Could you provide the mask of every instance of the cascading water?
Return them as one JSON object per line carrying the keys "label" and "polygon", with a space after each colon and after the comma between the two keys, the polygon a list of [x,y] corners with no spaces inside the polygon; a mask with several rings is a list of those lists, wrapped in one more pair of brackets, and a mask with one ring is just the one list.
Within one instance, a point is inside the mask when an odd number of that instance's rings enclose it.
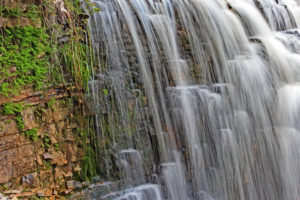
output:
{"label": "cascading water", "polygon": [[[101,172],[108,180],[117,179],[125,179],[123,190],[99,197],[99,199],[174,200],[219,200],[223,199],[234,200],[253,199],[264,200],[296,200],[300,198],[300,126],[297,122],[300,118],[300,31],[300,3],[295,0],[95,0],[91,3],[84,2],[83,6],[90,17],[88,22],[96,60],[99,66],[94,80],[90,81],[91,100],[95,114],[95,124],[99,145],[99,160],[103,161]],[[100,12],[91,11],[93,6],[100,8]],[[118,168],[121,175],[117,175]]]}

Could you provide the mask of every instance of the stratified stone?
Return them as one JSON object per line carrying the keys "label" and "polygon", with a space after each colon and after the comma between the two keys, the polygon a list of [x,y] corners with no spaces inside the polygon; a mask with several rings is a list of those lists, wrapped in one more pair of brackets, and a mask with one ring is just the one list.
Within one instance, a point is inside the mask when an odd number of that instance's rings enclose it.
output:
{"label": "stratified stone", "polygon": [[42,24],[41,20],[38,18],[33,20],[29,18],[22,17],[18,18],[4,18],[0,17],[0,27],[21,27],[32,26],[37,28],[41,28]]}
{"label": "stratified stone", "polygon": [[29,144],[30,145],[26,145],[18,147],[5,150],[1,152],[0,153],[0,184],[5,183],[14,178],[18,176],[21,176],[32,171],[36,168],[36,165],[33,146]]}
{"label": "stratified stone", "polygon": [[16,120],[11,120],[13,119],[9,120],[0,121],[0,137],[6,135],[8,135],[19,132],[19,128],[18,130],[17,125],[15,121]]}
{"label": "stratified stone", "polygon": [[35,117],[34,110],[30,107],[28,108],[27,108],[22,111],[21,110],[21,115],[24,122],[25,128],[26,129],[30,129],[37,128],[38,126],[38,125],[37,121]]}
{"label": "stratified stone", "polygon": [[18,147],[26,145],[31,144],[31,142],[28,138],[24,136],[19,133],[15,133],[17,134],[8,135],[1,137],[0,138],[0,152],[7,150],[13,149]]}

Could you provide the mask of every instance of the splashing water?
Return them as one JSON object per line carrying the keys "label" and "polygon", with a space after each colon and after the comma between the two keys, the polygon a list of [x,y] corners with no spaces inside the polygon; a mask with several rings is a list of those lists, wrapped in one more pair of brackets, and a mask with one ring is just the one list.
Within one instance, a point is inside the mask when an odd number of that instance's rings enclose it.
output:
{"label": "splashing water", "polygon": [[[298,122],[300,118],[300,2],[293,0],[105,0],[93,0],[93,4],[102,11],[93,13],[88,3],[83,3],[83,7],[90,16],[88,23],[96,62],[100,68],[96,72],[95,80],[90,81],[90,96],[95,114],[95,125],[99,144],[100,160],[105,161],[101,172],[109,179],[115,179],[116,169],[123,169],[123,176],[118,175],[118,179],[126,179],[127,183],[122,190],[102,199],[167,200],[241,200],[245,199],[262,200],[300,200],[300,126]],[[110,141],[109,145],[101,145],[104,141]],[[117,162],[119,167],[114,168]]]}

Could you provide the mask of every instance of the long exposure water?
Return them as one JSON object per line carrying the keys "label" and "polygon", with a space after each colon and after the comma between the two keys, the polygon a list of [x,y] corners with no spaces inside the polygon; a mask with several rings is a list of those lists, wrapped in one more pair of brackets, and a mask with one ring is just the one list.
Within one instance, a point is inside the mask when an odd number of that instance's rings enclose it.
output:
{"label": "long exposure water", "polygon": [[[108,137],[110,145],[99,145],[99,154],[104,163],[103,172],[108,179],[114,177],[112,166],[115,161],[127,181],[124,189],[101,199],[140,200],[272,200],[300,200],[300,2],[293,0],[94,0],[82,3],[86,11],[90,16],[88,23],[96,61],[99,67],[95,74],[95,79],[89,82],[99,144],[105,143]],[[93,11],[96,6],[101,11]]]}

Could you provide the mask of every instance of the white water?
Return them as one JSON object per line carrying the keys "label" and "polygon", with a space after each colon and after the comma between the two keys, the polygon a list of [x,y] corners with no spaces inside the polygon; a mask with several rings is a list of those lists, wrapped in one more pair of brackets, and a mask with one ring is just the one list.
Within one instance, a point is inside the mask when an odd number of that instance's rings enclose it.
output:
{"label": "white water", "polygon": [[[300,11],[299,2],[291,0],[109,0],[94,0],[95,5],[102,10],[90,15],[89,26],[92,33],[92,41],[101,75],[107,77],[106,83],[111,88],[110,97],[103,97],[99,88],[100,82],[91,81],[93,105],[97,109],[105,100],[110,137],[115,138],[113,149],[117,149],[121,141],[125,141],[128,150],[120,150],[117,156],[125,173],[129,188],[117,194],[117,199],[127,199],[146,200],[151,199],[184,200],[192,199],[207,200],[215,199],[241,200],[245,199],[262,200],[296,200],[300,198],[300,121]],[[100,143],[108,134],[104,128],[103,115],[97,113],[95,118]],[[152,153],[147,153],[145,142],[151,139]],[[110,158],[105,158],[106,168],[109,177]],[[153,145],[153,138],[157,139],[157,145]],[[108,149],[104,154],[109,154]]]}

